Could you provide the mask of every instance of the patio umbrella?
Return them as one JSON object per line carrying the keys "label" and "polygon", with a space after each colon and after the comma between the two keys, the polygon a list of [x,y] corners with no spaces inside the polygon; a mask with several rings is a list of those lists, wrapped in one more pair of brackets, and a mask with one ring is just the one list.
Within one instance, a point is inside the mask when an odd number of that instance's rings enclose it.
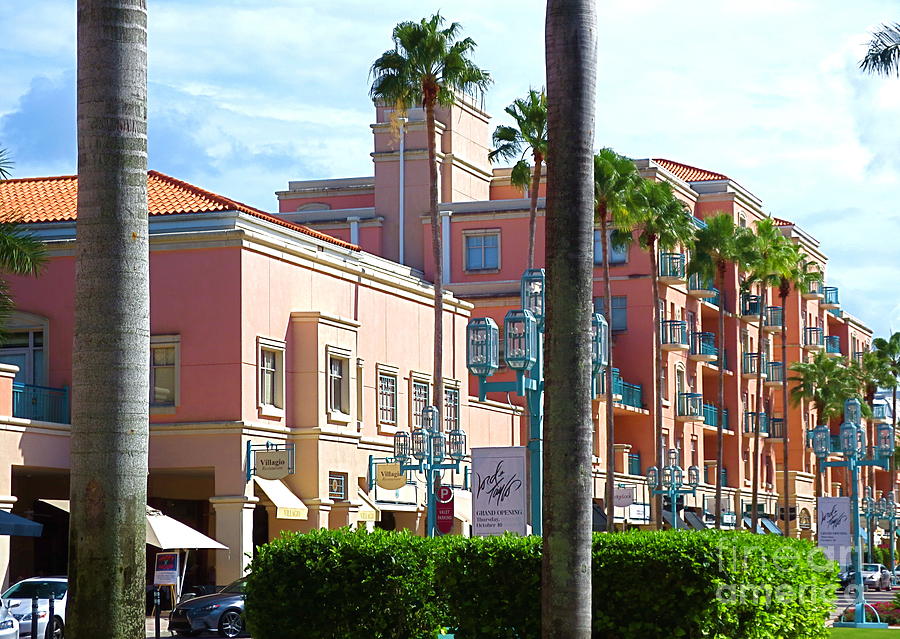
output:
{"label": "patio umbrella", "polygon": [[30,536],[34,537],[41,536],[43,525],[28,519],[16,515],[4,510],[0,510],[0,535],[25,536]]}

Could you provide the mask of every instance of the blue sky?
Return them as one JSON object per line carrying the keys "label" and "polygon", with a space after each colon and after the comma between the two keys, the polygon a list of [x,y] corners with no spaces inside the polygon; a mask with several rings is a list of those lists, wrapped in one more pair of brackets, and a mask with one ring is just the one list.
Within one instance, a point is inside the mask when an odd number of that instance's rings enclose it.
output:
{"label": "blue sky", "polygon": [[[900,20],[900,4],[887,0],[690,0],[600,0],[599,6],[599,62],[597,143],[633,157],[664,157],[727,174],[762,199],[768,212],[795,221],[820,241],[829,261],[828,282],[841,287],[842,306],[881,333],[900,329],[900,197],[900,80],[862,77],[856,67],[871,29],[883,22]],[[371,175],[371,105],[367,96],[369,65],[390,43],[390,28],[401,19],[417,19],[439,9],[479,43],[476,60],[496,78],[485,103],[493,115],[530,87],[543,85],[543,3],[537,0],[455,0],[449,3],[354,0],[149,0],[149,123],[150,167],[266,210],[276,210],[274,191],[284,189],[289,179]],[[12,152],[17,177],[75,173],[75,13],[73,0],[0,0],[0,144]]]}

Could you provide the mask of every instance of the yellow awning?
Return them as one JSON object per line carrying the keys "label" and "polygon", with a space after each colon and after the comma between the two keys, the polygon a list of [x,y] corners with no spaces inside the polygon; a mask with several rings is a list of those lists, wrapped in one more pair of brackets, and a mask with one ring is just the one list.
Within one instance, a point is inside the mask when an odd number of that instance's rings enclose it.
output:
{"label": "yellow awning", "polygon": [[381,517],[381,511],[365,492],[360,488],[358,491],[358,495],[362,503],[358,510],[358,521],[380,521]]}
{"label": "yellow awning", "polygon": [[308,509],[299,497],[294,494],[281,480],[268,480],[254,475],[253,479],[257,485],[276,508],[276,518],[281,519],[306,520],[308,516]]}

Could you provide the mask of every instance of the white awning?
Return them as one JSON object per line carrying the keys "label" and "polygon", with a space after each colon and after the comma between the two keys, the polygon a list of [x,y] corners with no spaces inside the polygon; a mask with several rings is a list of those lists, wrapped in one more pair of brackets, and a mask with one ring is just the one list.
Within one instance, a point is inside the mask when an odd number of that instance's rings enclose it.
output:
{"label": "white awning", "polygon": [[276,518],[283,519],[304,520],[308,519],[308,509],[299,497],[294,494],[281,480],[271,480],[253,476],[254,481],[276,508]]}
{"label": "white awning", "polygon": [[360,488],[358,490],[358,495],[362,503],[358,510],[358,521],[381,521],[381,511],[372,499]]}
{"label": "white awning", "polygon": [[[228,547],[179,521],[165,515],[157,510],[146,506],[146,543],[165,549],[228,549]],[[42,499],[41,501],[66,512],[70,512],[70,504],[68,500],[62,500]]]}

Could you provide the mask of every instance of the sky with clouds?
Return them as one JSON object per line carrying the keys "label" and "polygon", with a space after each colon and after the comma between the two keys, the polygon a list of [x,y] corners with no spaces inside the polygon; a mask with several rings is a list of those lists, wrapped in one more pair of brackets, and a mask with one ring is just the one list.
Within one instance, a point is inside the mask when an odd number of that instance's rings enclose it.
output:
{"label": "sky with clouds", "polygon": [[[900,328],[900,79],[866,78],[856,68],[871,30],[883,22],[900,21],[900,4],[894,0],[599,0],[599,57],[597,143],[632,157],[663,157],[727,174],[762,199],[768,213],[795,221],[816,238],[829,258],[828,281],[840,287],[843,307],[881,333]],[[277,210],[274,191],[286,188],[287,180],[370,175],[373,108],[367,96],[369,65],[389,44],[392,25],[440,10],[479,43],[475,61],[496,79],[484,103],[493,115],[530,87],[544,85],[543,38],[544,3],[537,0],[470,0],[402,2],[391,0],[149,0],[149,155],[150,167],[266,210]],[[75,2],[71,0],[0,0],[0,146],[11,150],[17,177],[75,173]]]}

